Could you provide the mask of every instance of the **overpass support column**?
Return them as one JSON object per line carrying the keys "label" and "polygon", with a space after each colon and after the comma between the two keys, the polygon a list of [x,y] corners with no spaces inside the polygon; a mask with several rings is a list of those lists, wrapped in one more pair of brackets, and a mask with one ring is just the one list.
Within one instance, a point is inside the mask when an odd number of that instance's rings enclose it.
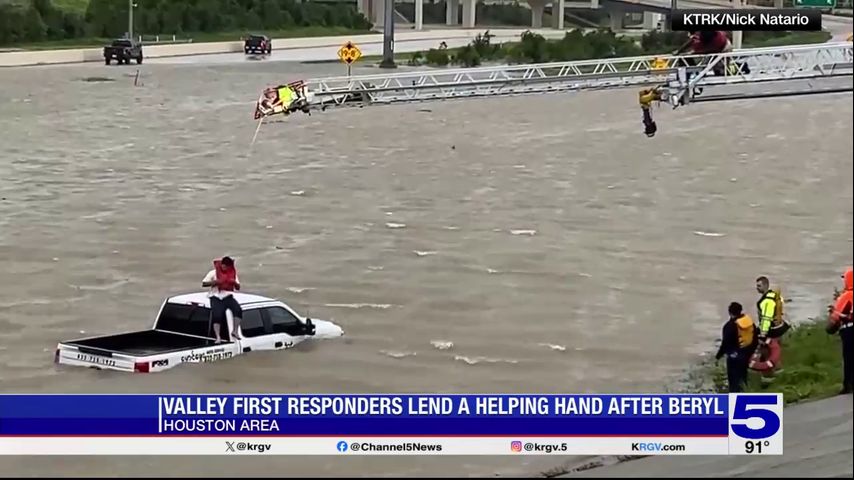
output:
{"label": "overpass support column", "polygon": [[565,29],[564,28],[565,1],[566,0],[552,0],[552,18],[553,24],[552,26],[556,29],[561,30]]}
{"label": "overpass support column", "polygon": [[612,9],[609,11],[610,29],[614,32],[618,32],[623,29],[623,25],[625,13],[622,10]]}
{"label": "overpass support column", "polygon": [[[732,45],[733,49],[738,49],[742,48],[743,31],[732,31]],[[738,9],[743,7],[744,2],[741,0],[731,0],[732,4],[732,7]],[[776,8],[782,8],[782,0],[774,0],[774,4]],[[781,6],[777,7],[778,1],[779,1]]]}
{"label": "overpass support column", "polygon": [[414,27],[416,31],[421,31],[423,28],[423,0],[415,0],[414,19],[415,26]]}
{"label": "overpass support column", "polygon": [[593,9],[598,9],[599,7],[599,0],[591,0],[590,8]]}
{"label": "overpass support column", "polygon": [[447,0],[446,7],[446,25],[451,26],[459,24],[459,10],[460,0]]}
{"label": "overpass support column", "polygon": [[542,28],[543,21],[543,17],[546,0],[527,0],[531,8],[532,16],[531,24],[532,28]]}
{"label": "overpass support column", "polygon": [[663,14],[656,13],[652,12],[643,12],[643,28],[646,30],[652,30],[657,28],[659,23],[663,18]]}
{"label": "overpass support column", "polygon": [[474,28],[476,21],[476,6],[477,0],[463,0],[462,17],[462,26],[465,28]]}
{"label": "overpass support column", "polygon": [[774,8],[780,9],[784,8],[783,0],[774,0]]}
{"label": "overpass support column", "polygon": [[371,0],[371,11],[372,15],[371,19],[373,22],[375,30],[381,28],[384,26],[385,15],[384,14],[384,4],[386,0]]}

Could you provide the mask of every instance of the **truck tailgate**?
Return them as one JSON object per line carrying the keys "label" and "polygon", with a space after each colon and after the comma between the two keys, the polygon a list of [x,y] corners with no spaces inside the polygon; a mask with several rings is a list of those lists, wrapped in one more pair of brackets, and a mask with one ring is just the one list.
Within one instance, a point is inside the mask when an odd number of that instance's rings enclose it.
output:
{"label": "truck tailgate", "polygon": [[134,372],[135,360],[131,357],[100,349],[74,345],[60,344],[56,353],[56,362],[60,364],[89,367],[129,372]]}
{"label": "truck tailgate", "polygon": [[63,342],[64,345],[88,349],[92,351],[100,351],[104,354],[109,353],[137,357],[141,357],[197,348],[207,346],[213,342],[211,340],[199,337],[158,330],[141,331],[108,336],[97,337]]}

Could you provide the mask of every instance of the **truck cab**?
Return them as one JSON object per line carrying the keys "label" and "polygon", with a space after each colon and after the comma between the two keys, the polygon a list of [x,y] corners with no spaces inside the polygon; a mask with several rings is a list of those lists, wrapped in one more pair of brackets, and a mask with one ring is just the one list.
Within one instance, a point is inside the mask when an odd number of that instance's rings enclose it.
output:
{"label": "truck cab", "polygon": [[[224,336],[225,343],[216,344],[212,334],[210,304],[207,293],[193,293],[170,297],[163,302],[151,329],[105,336],[91,337],[59,343],[55,354],[55,363],[128,372],[146,373],[163,371],[184,363],[212,362],[259,350],[286,350],[310,338],[333,338],[343,335],[343,330],[332,322],[303,318],[283,302],[262,296],[240,293],[233,294],[243,310],[240,332],[242,339],[236,340]],[[233,330],[233,317],[227,312],[228,327],[223,334]]]}

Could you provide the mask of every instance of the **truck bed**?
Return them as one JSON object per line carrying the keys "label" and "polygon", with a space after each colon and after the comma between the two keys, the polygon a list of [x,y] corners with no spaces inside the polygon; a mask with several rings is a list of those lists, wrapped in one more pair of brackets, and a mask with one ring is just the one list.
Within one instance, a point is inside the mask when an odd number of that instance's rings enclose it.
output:
{"label": "truck bed", "polygon": [[213,345],[213,340],[157,330],[144,330],[135,332],[63,342],[65,345],[78,347],[82,352],[95,354],[114,353],[136,356],[147,356],[197,348]]}

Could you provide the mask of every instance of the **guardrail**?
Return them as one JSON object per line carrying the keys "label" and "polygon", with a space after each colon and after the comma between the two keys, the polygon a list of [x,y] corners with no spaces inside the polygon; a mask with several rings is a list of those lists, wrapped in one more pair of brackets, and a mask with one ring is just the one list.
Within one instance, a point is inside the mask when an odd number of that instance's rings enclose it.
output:
{"label": "guardrail", "polygon": [[176,44],[193,43],[193,38],[180,38],[176,35],[151,35],[147,36],[143,35],[138,36],[138,41],[144,45],[159,44],[165,45],[168,44]]}

